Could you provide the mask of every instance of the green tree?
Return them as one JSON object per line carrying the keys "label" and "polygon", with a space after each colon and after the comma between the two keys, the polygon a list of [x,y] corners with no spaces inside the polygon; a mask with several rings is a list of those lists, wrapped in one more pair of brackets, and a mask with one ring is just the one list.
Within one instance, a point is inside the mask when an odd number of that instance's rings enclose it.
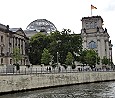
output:
{"label": "green tree", "polygon": [[81,51],[82,49],[82,40],[80,35],[76,34],[69,34],[71,33],[70,31],[72,30],[65,29],[61,32],[59,32],[59,31],[51,33],[50,36],[51,39],[49,49],[50,53],[54,56],[54,60],[56,63],[56,58],[57,54],[56,54],[58,51],[59,55],[59,62],[62,64],[66,63],[65,62],[67,53],[70,51],[74,57],[75,60],[75,57],[73,53],[75,52],[77,53]]}
{"label": "green tree", "polygon": [[49,65],[49,63],[51,60],[51,56],[49,52],[45,47],[42,54],[41,63],[45,65]]}
{"label": "green tree", "polygon": [[43,49],[48,47],[49,43],[49,40],[47,35],[39,32],[39,33],[36,34],[30,39],[29,44],[29,50],[28,55],[29,53],[29,59],[31,64],[36,64],[34,65],[38,64],[41,64],[41,58]]}
{"label": "green tree", "polygon": [[49,46],[48,48],[52,56],[53,54],[54,58],[54,62],[57,62],[56,57],[57,59],[57,53],[59,50],[58,43],[59,45],[58,40],[60,40],[60,36],[61,36],[59,31],[55,31],[57,32],[51,32],[49,36],[50,41]]}
{"label": "green tree", "polygon": [[16,47],[16,48],[13,49],[13,52],[12,57],[15,63],[15,64],[19,62],[18,61],[22,59],[22,55],[20,53],[20,49]]}
{"label": "green tree", "polygon": [[22,59],[22,55],[20,53],[20,49],[16,47],[16,48],[13,49],[13,52],[12,56],[14,63],[14,64],[16,67],[17,72],[20,68],[20,66],[18,62],[20,62],[18,61]]}
{"label": "green tree", "polygon": [[88,50],[86,56],[86,61],[88,65],[92,67],[92,66],[96,65],[96,52],[92,50]]}
{"label": "green tree", "polygon": [[109,58],[108,60],[106,56],[104,56],[102,60],[102,64],[106,65],[109,64]]}
{"label": "green tree", "polygon": [[57,62],[57,51],[59,54],[59,62],[62,64],[64,64],[66,59],[66,56],[68,52],[71,52],[74,57],[75,60],[75,57],[73,53],[75,52],[77,53],[81,51],[82,49],[82,40],[80,35],[76,34],[70,34],[71,32],[71,30],[67,29],[65,29],[61,32],[58,31],[52,32],[48,35],[43,34],[39,33],[35,35],[30,39],[29,46],[29,55],[30,63],[33,64],[41,64],[41,60],[42,54],[43,49],[46,48],[48,49],[52,56],[54,56],[54,62]]}
{"label": "green tree", "polygon": [[89,50],[86,50],[82,51],[81,55],[80,56],[80,62],[84,65],[88,65],[92,68],[94,68],[97,63],[98,65],[100,61],[100,57],[98,57],[98,54],[94,51],[96,50],[91,50],[93,49]]}
{"label": "green tree", "polygon": [[87,50],[86,49],[84,50],[80,53],[80,56],[78,56],[78,61],[84,65],[84,66],[87,65],[86,54],[87,54]]}
{"label": "green tree", "polygon": [[70,65],[72,65],[74,60],[73,56],[71,52],[67,52],[69,53],[67,54],[65,64]]}

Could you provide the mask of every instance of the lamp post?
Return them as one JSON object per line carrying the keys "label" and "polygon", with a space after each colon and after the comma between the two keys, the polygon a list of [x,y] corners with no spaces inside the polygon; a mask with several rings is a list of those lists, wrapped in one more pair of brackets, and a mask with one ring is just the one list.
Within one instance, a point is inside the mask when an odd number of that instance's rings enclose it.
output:
{"label": "lamp post", "polygon": [[57,66],[59,62],[58,57],[59,52],[57,52]]}
{"label": "lamp post", "polygon": [[[57,50],[57,66],[59,63],[59,52]],[[57,48],[59,48],[59,45],[58,44],[62,41],[60,40],[55,41],[57,42]]]}

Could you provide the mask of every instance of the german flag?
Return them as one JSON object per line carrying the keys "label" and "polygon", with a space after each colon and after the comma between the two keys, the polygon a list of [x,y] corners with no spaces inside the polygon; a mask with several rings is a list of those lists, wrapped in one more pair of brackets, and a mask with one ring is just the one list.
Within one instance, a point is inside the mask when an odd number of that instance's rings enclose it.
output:
{"label": "german flag", "polygon": [[97,9],[97,7],[96,7],[92,5],[91,4],[91,9]]}

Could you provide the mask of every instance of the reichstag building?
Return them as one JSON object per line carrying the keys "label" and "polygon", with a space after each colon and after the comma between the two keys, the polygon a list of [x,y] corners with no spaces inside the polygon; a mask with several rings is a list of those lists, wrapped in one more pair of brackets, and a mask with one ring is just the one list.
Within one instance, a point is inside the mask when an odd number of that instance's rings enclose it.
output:
{"label": "reichstag building", "polygon": [[[9,28],[8,24],[7,26],[0,24],[0,59],[0,64],[13,64],[14,62],[11,55],[13,53],[13,49],[14,47],[18,47],[20,50],[20,52],[23,56],[19,63],[24,65],[29,64],[28,56],[26,54],[26,48],[25,48],[27,40],[34,35],[39,32],[41,32],[45,34],[47,34],[51,32],[57,31],[57,29],[53,23],[45,19],[38,19],[32,22],[27,26],[26,30],[22,30],[21,28]],[[104,30],[103,25],[103,20],[101,16],[93,16],[89,17],[83,17],[81,21],[82,21],[81,35],[83,42],[82,41],[83,49],[94,49],[98,54],[98,55],[101,59],[105,56],[112,61],[112,46],[110,38],[109,33],[108,34],[106,27]]]}

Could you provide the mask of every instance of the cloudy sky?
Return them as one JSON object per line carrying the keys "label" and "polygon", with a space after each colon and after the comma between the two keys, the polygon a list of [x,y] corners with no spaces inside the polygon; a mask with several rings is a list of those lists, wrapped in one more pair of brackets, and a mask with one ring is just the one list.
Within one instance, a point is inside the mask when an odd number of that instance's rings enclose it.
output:
{"label": "cloudy sky", "polygon": [[104,21],[104,25],[103,27],[108,29],[108,33],[110,34],[110,39],[112,40],[113,46],[113,60],[115,64],[115,38],[114,40],[115,34],[115,24],[114,26],[115,20],[115,0],[0,0],[0,23],[4,24],[5,25],[9,25],[11,29],[12,28],[15,28],[20,27],[25,30],[28,24],[33,21],[37,19],[46,19],[54,23],[58,30],[61,31],[63,28],[70,29],[76,33],[80,33],[81,27],[81,21],[82,17],[92,16],[91,15],[91,7],[90,9],[91,4],[98,8],[92,12],[93,16],[98,15],[102,16],[102,17]]}

